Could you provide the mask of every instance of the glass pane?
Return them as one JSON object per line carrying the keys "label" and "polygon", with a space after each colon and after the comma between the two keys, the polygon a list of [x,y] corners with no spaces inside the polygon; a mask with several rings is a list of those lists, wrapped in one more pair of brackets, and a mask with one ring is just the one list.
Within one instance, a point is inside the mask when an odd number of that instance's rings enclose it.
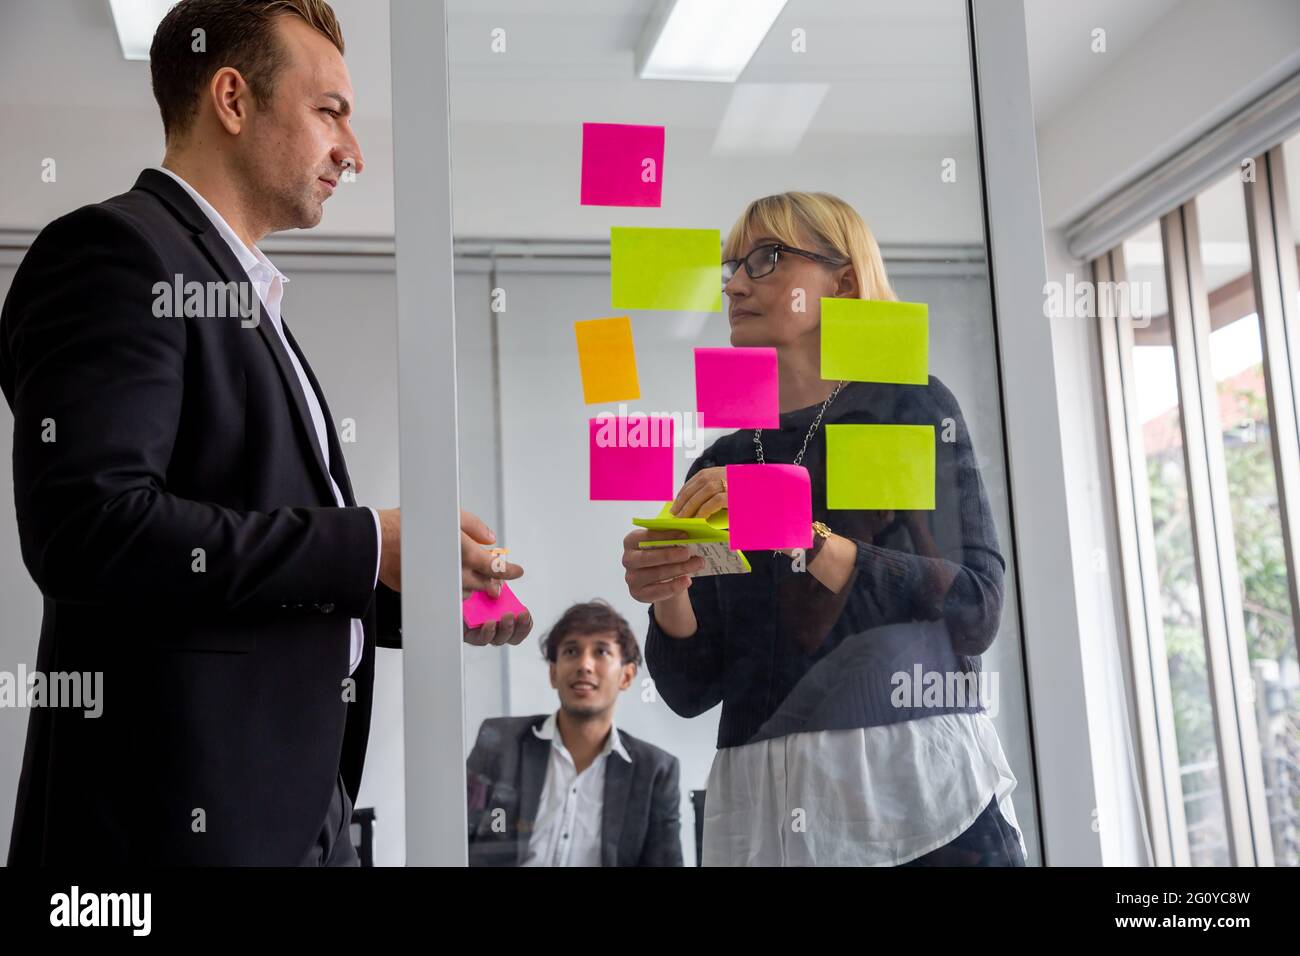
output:
{"label": "glass pane", "polygon": [[1300,821],[1300,777],[1295,758],[1300,751],[1300,682],[1266,390],[1260,324],[1256,308],[1243,188],[1236,171],[1197,197],[1201,252],[1211,325],[1210,358],[1216,386],[1241,591],[1242,614],[1255,693],[1255,707],[1276,865],[1300,864],[1297,826]]}
{"label": "glass pane", "polygon": [[1168,311],[1159,223],[1154,223],[1124,242],[1122,251],[1129,282],[1148,284],[1152,305],[1151,323],[1143,329],[1135,326],[1132,364],[1137,417],[1145,460],[1163,634],[1179,766],[1179,780],[1166,782],[1173,794],[1181,790],[1190,859],[1193,865],[1229,865],[1220,769],[1206,665],[1201,600],[1193,542],[1172,331]]}
{"label": "glass pane", "polygon": [[[466,649],[470,862],[524,864],[676,862],[792,864],[1040,862],[997,372],[963,2],[786,3],[735,82],[640,78],[635,51],[653,5],[557,1],[534,13],[520,3],[456,0],[449,26],[463,508],[485,515],[524,573],[511,587],[535,618],[535,632],[517,646]],[[726,500],[734,537],[750,519],[785,515],[810,545],[814,518],[832,532],[815,553],[785,555],[771,538],[741,549],[751,570],[693,577],[644,567],[633,519],[652,517],[684,487],[721,492],[704,513]],[[928,373],[917,385],[883,382],[907,369],[906,356],[859,344],[840,350],[851,360],[885,359],[872,370],[821,376],[822,300],[893,299],[928,304]],[[697,415],[696,348],[734,362],[740,346],[776,350],[777,424],[703,428]],[[703,244],[702,284],[678,283],[678,293],[706,292],[705,302],[654,299],[670,282],[663,249],[611,255],[611,228],[716,230]],[[611,205],[582,204],[584,122],[663,126],[663,154],[654,143],[587,171],[622,190]],[[659,414],[673,423],[666,464],[635,465],[607,500],[592,489],[594,464],[656,443],[629,430],[600,433],[600,417]],[[783,244],[770,274],[738,272],[719,301],[720,249],[752,201],[793,187],[841,198],[786,196],[732,241],[728,259],[772,239]],[[583,369],[575,322],[627,317],[638,385],[592,393],[598,373],[610,378],[619,354],[610,346]],[[719,26],[681,21],[661,41],[677,51],[654,69],[717,68]],[[745,483],[798,461],[810,483],[788,503],[770,494],[745,510]],[[872,468],[827,444],[833,429],[851,442],[894,440]],[[745,3],[724,29],[737,44],[745,31],[769,4]],[[726,399],[754,392],[765,373],[750,370],[720,390]],[[613,609],[565,613],[598,597]],[[628,487],[668,467],[656,487]],[[911,314],[893,308],[890,319],[913,329]],[[644,286],[647,296],[622,298],[627,284]],[[723,541],[718,563],[741,562]]]}

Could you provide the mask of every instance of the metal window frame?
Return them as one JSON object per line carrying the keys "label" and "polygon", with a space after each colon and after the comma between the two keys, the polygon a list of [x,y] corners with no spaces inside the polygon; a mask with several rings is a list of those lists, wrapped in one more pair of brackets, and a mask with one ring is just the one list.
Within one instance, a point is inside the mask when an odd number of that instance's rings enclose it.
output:
{"label": "metal window frame", "polygon": [[[1279,272],[1279,280],[1283,294],[1281,298],[1281,329],[1286,340],[1290,367],[1293,373],[1291,398],[1297,424],[1297,431],[1300,435],[1300,275],[1300,270],[1295,253],[1296,245],[1295,224],[1290,219],[1289,186],[1285,170],[1283,145],[1279,144],[1267,152],[1268,194],[1271,199],[1270,214]],[[1300,615],[1296,627],[1298,648],[1300,654]],[[1300,550],[1300,538],[1293,537],[1293,545]],[[1281,250],[1287,250],[1287,255],[1281,255]],[[1272,341],[1276,344],[1276,332]]]}
{"label": "metal window frame", "polygon": [[[1122,585],[1130,642],[1130,678],[1137,718],[1138,744],[1147,831],[1151,843],[1152,863],[1156,866],[1188,866],[1190,859],[1162,615],[1149,489],[1141,427],[1136,414],[1136,382],[1132,365],[1133,331],[1132,320],[1116,314],[1114,299],[1097,296],[1103,383],[1113,480],[1117,493],[1128,488],[1129,500],[1116,501]],[[1094,282],[1126,282],[1128,278],[1121,247],[1092,262]]]}
{"label": "metal window frame", "polygon": [[1255,299],[1259,321],[1267,397],[1294,634],[1300,658],[1300,462],[1300,313],[1295,241],[1292,229],[1283,148],[1280,144],[1254,158],[1255,178],[1244,182],[1247,223],[1252,255]]}
{"label": "metal window frame", "polygon": [[1161,218],[1170,321],[1173,335],[1194,551],[1200,588],[1207,669],[1219,757],[1225,821],[1231,857],[1237,866],[1271,865],[1272,857],[1257,734],[1253,717],[1253,691],[1248,664],[1238,570],[1215,380],[1212,372],[1209,347],[1210,324],[1208,295],[1202,266],[1196,204],[1194,198]]}

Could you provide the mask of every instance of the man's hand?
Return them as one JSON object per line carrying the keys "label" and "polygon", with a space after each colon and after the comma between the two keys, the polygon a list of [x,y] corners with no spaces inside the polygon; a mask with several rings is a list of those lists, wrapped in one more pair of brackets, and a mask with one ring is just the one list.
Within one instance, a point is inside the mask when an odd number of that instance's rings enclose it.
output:
{"label": "man's hand", "polygon": [[512,644],[516,645],[522,642],[531,630],[533,623],[530,612],[519,615],[509,614],[494,622],[487,622],[474,629],[464,628],[463,643],[479,646]]}
{"label": "man's hand", "polygon": [[[486,548],[496,542],[495,535],[477,515],[461,510],[462,598],[475,591],[484,591],[494,598],[500,597],[501,581],[517,579],[523,575],[523,567],[502,560],[500,572],[492,569],[493,556]],[[394,591],[401,590],[401,531],[400,508],[378,510],[381,532],[380,569],[379,580]],[[464,642],[477,645],[519,644],[528,636],[533,624],[530,613],[519,615],[508,615],[496,622],[491,622],[464,633]]]}
{"label": "man's hand", "polygon": [[[493,570],[494,555],[485,547],[496,543],[496,536],[481,519],[469,512],[461,510],[462,596],[467,597],[474,591],[483,591],[495,599],[501,595],[501,581],[517,579],[523,575],[523,567],[501,559],[497,566],[500,570]],[[475,629],[464,629],[463,641],[478,646],[490,645],[519,644],[526,638],[532,627],[532,616],[526,612],[520,615],[507,615],[495,622],[488,622]]]}
{"label": "man's hand", "polygon": [[496,536],[481,519],[469,512],[461,510],[462,597],[466,598],[474,591],[484,591],[495,600],[501,594],[501,580],[515,580],[523,575],[523,567],[502,560],[503,571],[493,571],[492,564],[494,556],[485,547],[496,543]]}

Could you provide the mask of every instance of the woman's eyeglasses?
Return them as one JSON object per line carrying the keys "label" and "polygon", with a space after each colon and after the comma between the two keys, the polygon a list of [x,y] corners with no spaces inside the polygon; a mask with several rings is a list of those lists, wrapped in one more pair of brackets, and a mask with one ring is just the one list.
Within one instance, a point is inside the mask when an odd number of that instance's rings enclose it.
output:
{"label": "woman's eyeglasses", "polygon": [[848,260],[834,259],[826,256],[778,243],[768,243],[756,247],[742,259],[731,259],[723,262],[721,277],[723,290],[739,270],[742,263],[750,278],[757,279],[772,273],[783,253],[796,255],[831,266],[840,266],[848,264]]}

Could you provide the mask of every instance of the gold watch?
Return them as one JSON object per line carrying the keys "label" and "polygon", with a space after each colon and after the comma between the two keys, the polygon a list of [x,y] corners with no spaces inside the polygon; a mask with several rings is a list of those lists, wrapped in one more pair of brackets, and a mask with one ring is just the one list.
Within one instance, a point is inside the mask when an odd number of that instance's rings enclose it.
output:
{"label": "gold watch", "polygon": [[814,521],[812,525],[812,530],[814,534],[812,547],[808,551],[806,556],[808,563],[812,562],[820,551],[825,542],[832,534],[831,529],[824,523],[820,521]]}

